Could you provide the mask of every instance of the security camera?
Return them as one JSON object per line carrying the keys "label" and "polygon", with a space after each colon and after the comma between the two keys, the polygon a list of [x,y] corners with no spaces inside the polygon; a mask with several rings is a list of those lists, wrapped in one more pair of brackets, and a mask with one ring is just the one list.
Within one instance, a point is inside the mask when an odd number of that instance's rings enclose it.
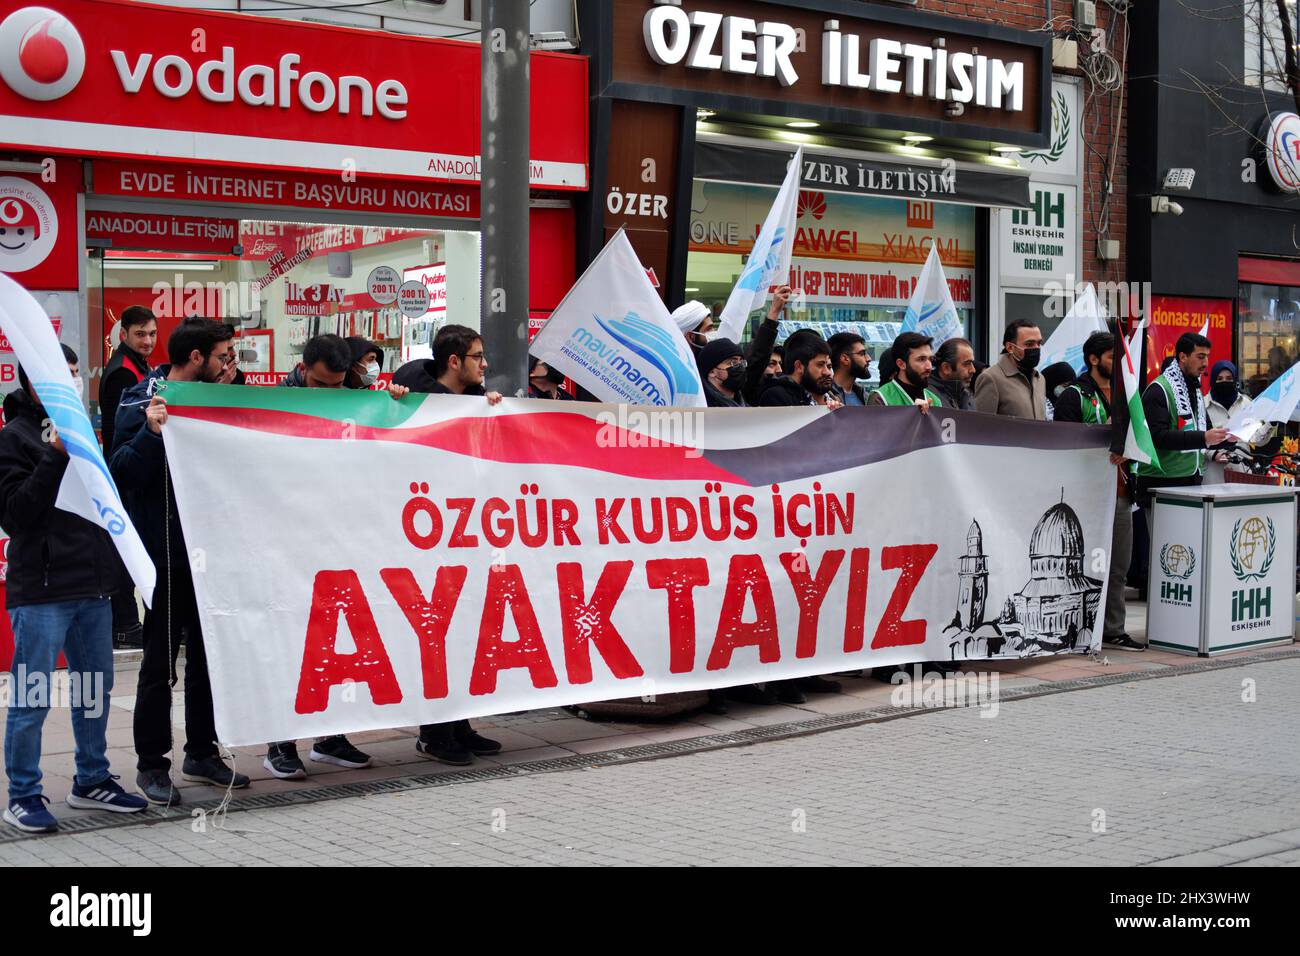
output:
{"label": "security camera", "polygon": [[1171,213],[1176,216],[1182,215],[1185,209],[1178,202],[1170,200],[1168,196],[1151,196],[1151,211],[1156,214]]}

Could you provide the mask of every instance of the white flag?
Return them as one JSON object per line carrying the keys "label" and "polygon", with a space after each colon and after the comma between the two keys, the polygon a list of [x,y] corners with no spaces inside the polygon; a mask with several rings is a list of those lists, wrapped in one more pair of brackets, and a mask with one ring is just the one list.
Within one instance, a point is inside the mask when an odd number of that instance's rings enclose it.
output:
{"label": "white flag", "polygon": [[654,290],[624,231],[620,230],[599,253],[540,330],[528,348],[531,354],[567,375],[604,402],[704,407],[706,402],[693,352]]}
{"label": "white flag", "polygon": [[1233,414],[1225,426],[1231,435],[1239,439],[1249,441],[1265,423],[1293,421],[1300,399],[1300,375],[1297,371],[1297,365],[1293,365],[1265,389],[1260,395]]}
{"label": "white flag", "polygon": [[771,287],[787,284],[795,235],[800,178],[802,167],[802,147],[796,151],[788,168],[785,179],[749,254],[749,258],[729,297],[719,318],[720,336],[736,342],[740,341],[745,324],[754,310],[762,308]]}
{"label": "white flag", "polygon": [[48,316],[32,296],[9,276],[0,273],[0,326],[70,457],[70,467],[65,471],[55,505],[106,529],[148,607],[151,603],[157,572],[126,512],[98,444],[89,419],[74,386],[57,337]]}
{"label": "white flag", "polygon": [[946,339],[962,335],[961,323],[951,296],[936,247],[932,245],[915,290],[907,308],[901,328],[902,332],[916,332],[932,338],[935,350]]}
{"label": "white flag", "polygon": [[1107,331],[1106,316],[1097,298],[1094,287],[1090,282],[1078,297],[1061,323],[1048,338],[1043,347],[1039,367],[1043,368],[1060,361],[1066,362],[1078,372],[1084,371],[1083,344],[1092,333]]}

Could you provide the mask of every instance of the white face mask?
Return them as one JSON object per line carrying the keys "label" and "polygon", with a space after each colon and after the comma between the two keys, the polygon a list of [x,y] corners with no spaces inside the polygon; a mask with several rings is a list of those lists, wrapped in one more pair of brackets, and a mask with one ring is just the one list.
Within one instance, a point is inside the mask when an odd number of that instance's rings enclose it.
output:
{"label": "white face mask", "polygon": [[79,376],[73,376],[73,387],[77,394],[79,400],[84,401],[84,389],[85,391],[84,380]]}
{"label": "white face mask", "polygon": [[377,380],[380,373],[380,367],[377,362],[371,362],[366,365],[366,371],[361,377],[362,384],[367,387],[371,385]]}

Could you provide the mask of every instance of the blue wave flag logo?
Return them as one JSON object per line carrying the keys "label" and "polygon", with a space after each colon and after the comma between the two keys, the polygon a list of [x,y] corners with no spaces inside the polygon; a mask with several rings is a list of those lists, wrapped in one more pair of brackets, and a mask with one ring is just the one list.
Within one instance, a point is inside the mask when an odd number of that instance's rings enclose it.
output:
{"label": "blue wave flag logo", "polygon": [[931,322],[935,316],[945,305],[942,301],[924,302],[919,315],[910,304],[906,310],[902,326],[902,332],[918,331],[922,324]]}
{"label": "blue wave flag logo", "polygon": [[764,277],[772,275],[780,256],[780,247],[785,239],[785,228],[777,227],[768,246],[766,255],[760,257],[756,248],[752,251],[746,267],[737,283],[737,287],[752,292],[758,292],[761,287],[771,283],[764,281]]}
{"label": "blue wave flag logo", "polygon": [[677,394],[697,394],[699,390],[694,369],[683,360],[678,352],[677,343],[667,331],[629,311],[623,319],[604,320],[598,315],[592,315],[598,325],[612,338],[625,348],[638,356],[655,368],[666,380],[669,391],[669,405],[676,404]]}
{"label": "blue wave flag logo", "polygon": [[[47,380],[33,381],[43,407],[57,429],[58,435],[69,455],[90,462],[102,476],[118,501],[120,497],[79,397],[74,389],[67,385]],[[113,508],[95,500],[95,504],[111,533],[118,536],[126,528],[120,514]]]}

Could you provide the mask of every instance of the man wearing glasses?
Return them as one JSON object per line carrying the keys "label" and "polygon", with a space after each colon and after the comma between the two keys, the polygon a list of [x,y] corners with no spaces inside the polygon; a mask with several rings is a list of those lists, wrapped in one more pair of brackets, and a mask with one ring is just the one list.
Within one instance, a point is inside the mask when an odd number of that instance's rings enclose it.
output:
{"label": "man wearing glasses", "polygon": [[[483,340],[478,332],[465,326],[452,324],[439,329],[432,346],[435,358],[409,362],[394,373],[394,383],[408,385],[411,391],[435,394],[482,395],[493,406],[502,400],[502,394],[484,390],[484,377],[489,364],[485,356]],[[466,765],[472,763],[474,757],[495,754],[502,750],[499,742],[484,737],[473,730],[467,719],[420,726],[416,749],[422,755],[449,765]]]}

